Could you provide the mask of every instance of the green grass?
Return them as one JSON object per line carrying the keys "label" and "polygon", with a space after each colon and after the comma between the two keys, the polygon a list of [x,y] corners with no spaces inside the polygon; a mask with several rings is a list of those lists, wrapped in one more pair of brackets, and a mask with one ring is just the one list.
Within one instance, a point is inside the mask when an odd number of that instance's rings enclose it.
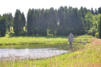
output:
{"label": "green grass", "polygon": [[[101,64],[101,45],[92,46],[91,44],[89,45],[89,39],[91,39],[91,36],[83,35],[85,36],[80,36],[75,38],[74,44],[73,48],[77,50],[76,51],[70,52],[62,55],[49,58],[44,59],[30,60],[32,59],[24,60],[20,60],[10,61],[4,60],[0,61],[0,67],[93,67],[95,63],[96,64]],[[63,37],[54,38],[40,37],[31,37],[33,38],[29,37],[24,37],[24,39],[25,39],[29,38],[30,42],[34,42],[33,41],[34,39],[36,43],[38,39],[39,40],[41,40],[38,42],[42,43],[46,43],[46,45],[53,45],[58,47],[57,44],[67,44],[67,38]],[[18,43],[22,41],[19,40],[15,41],[17,39],[13,40],[16,42],[13,43]],[[18,39],[21,38],[23,41],[23,38],[21,37],[18,37]],[[26,39],[25,42],[28,42]],[[54,43],[49,42],[51,41]],[[11,42],[10,39],[9,42]],[[87,44],[88,44],[88,45],[84,45]],[[32,38],[33,40],[31,40]],[[18,44],[14,44],[16,45]]]}
{"label": "green grass", "polygon": [[[67,37],[1,37],[0,40],[0,48],[54,48],[65,49],[69,49],[69,47]],[[79,43],[78,42],[78,41],[83,43],[85,40],[85,44],[87,42],[90,37],[91,39],[91,36],[83,35],[85,36],[81,36],[74,38],[76,39],[74,43],[75,44]],[[87,40],[82,39],[84,38]]]}
{"label": "green grass", "polygon": [[60,46],[60,43],[62,45],[66,45],[67,43],[67,38],[65,37],[4,37],[0,38],[0,48],[42,48],[51,47],[49,48],[53,47]]}

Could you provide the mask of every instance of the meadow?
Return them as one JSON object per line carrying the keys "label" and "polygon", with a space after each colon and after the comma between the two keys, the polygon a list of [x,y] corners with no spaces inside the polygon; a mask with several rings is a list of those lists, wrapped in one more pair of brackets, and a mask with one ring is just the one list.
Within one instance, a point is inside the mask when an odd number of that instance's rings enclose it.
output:
{"label": "meadow", "polygon": [[67,38],[65,37],[26,37],[20,36],[22,37],[4,37],[0,38],[0,48],[46,48],[51,47],[49,48],[55,47],[59,47],[61,45],[67,45]]}
{"label": "meadow", "polygon": [[[100,67],[101,65],[101,53],[100,55],[101,49],[101,45],[93,45],[91,44],[91,40],[92,36],[84,35],[83,36],[79,36],[75,37],[73,45],[73,50],[72,48],[71,52],[58,56],[50,57],[52,58],[41,59],[31,60],[33,59],[19,60],[1,60],[0,63],[0,67]],[[22,44],[27,42],[30,45],[30,42],[33,43],[33,48],[41,48],[52,47],[50,48],[54,47],[57,48],[70,50],[69,47],[67,40],[67,37],[11,37],[10,39],[5,37],[0,39],[0,41],[2,41],[1,45],[2,44],[5,44],[5,46],[9,44],[6,43],[12,43],[8,45],[13,45],[12,48],[15,48],[17,44],[18,46],[20,42],[20,45],[23,45],[21,46],[22,48],[24,44]],[[3,42],[3,39],[5,40],[8,39],[8,42]],[[37,43],[40,45],[36,46],[34,45],[37,45]],[[13,41],[11,40],[16,39]],[[12,44],[15,43],[14,45]],[[30,48],[32,47],[28,47]],[[25,46],[24,47],[25,49]]]}
{"label": "meadow", "polygon": [[[68,37],[48,37],[50,36],[44,37],[29,37],[25,36],[27,37],[19,36],[21,37],[0,37],[0,48],[54,48],[65,49],[69,49]],[[83,35],[81,36],[76,37],[74,38],[74,42],[75,46],[74,44],[75,48],[76,46],[88,43],[88,40],[92,37],[87,35]],[[76,45],[77,44],[79,45]]]}

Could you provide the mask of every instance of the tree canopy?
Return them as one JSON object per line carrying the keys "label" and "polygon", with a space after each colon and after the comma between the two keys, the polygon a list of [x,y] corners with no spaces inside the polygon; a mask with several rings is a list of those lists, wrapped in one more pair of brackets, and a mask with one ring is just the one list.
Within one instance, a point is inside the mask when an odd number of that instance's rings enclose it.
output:
{"label": "tree canopy", "polygon": [[[5,14],[2,16],[1,15],[0,20],[2,17],[6,19],[5,20],[4,22],[2,19],[0,23],[1,25],[3,24],[4,26],[0,26],[1,27],[0,32],[1,30],[0,34],[3,30],[1,29],[4,28],[7,33],[9,32],[10,34],[11,30],[12,29],[13,29],[14,35],[18,36],[21,35],[42,36],[53,35],[66,36],[70,33],[73,33],[75,35],[90,34],[94,36],[99,32],[98,28],[100,27],[99,21],[100,17],[99,17],[101,13],[101,8],[95,9],[95,11],[92,7],[92,9],[88,9],[83,7],[79,8],[81,9],[69,7],[61,7],[58,9],[51,8],[49,9],[29,9],[28,11],[26,19],[25,16],[23,12],[22,12],[18,9],[16,10],[14,18],[11,13],[7,14]],[[4,34],[5,35],[6,33],[4,33]]]}

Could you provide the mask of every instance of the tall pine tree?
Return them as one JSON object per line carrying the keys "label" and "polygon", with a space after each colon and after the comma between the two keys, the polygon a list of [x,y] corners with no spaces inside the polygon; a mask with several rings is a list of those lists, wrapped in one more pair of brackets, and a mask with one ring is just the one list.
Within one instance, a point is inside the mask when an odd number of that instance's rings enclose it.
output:
{"label": "tall pine tree", "polygon": [[6,32],[6,21],[4,17],[0,17],[0,36],[5,36]]}
{"label": "tall pine tree", "polygon": [[24,31],[25,21],[23,13],[20,12],[20,10],[16,10],[15,16],[14,19],[14,25],[13,26],[15,35],[22,35]]}
{"label": "tall pine tree", "polygon": [[100,18],[98,29],[99,27],[98,31],[99,29],[99,37],[101,40],[101,15]]}

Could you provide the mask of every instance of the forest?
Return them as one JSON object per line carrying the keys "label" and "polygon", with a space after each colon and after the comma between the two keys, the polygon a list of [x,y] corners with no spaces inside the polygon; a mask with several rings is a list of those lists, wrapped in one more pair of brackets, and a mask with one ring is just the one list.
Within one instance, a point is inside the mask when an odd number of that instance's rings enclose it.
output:
{"label": "forest", "polygon": [[12,13],[7,13],[0,16],[0,36],[5,36],[7,34],[11,36],[49,36],[47,35],[56,36],[66,36],[70,33],[73,33],[75,35],[80,35],[87,34],[92,35],[98,37],[100,37],[101,39],[101,7],[100,7],[97,9],[88,9],[84,7],[82,7],[79,9],[77,8],[67,7],[63,6],[65,7],[61,7],[57,9],[52,8],[48,9],[29,9],[27,15],[27,16],[26,18],[23,12],[22,12],[18,9],[17,8],[14,16],[12,16]]}

